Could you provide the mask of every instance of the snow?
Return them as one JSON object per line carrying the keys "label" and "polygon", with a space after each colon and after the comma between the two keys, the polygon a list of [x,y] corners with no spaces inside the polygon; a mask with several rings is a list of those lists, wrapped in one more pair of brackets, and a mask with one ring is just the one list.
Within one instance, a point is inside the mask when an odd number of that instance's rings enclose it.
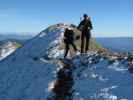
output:
{"label": "snow", "polygon": [[[132,90],[133,86],[131,85],[130,89],[129,89],[127,84],[132,84],[133,80],[131,75],[126,71],[120,70],[119,72],[116,70],[110,70],[110,68],[108,68],[108,63],[106,63],[106,59],[103,60],[105,61],[100,61],[99,63],[95,65],[95,64],[90,67],[84,66],[88,68],[85,68],[82,72],[79,71],[77,72],[76,70],[76,75],[79,72],[80,72],[80,77],[78,77],[78,81],[75,81],[75,83],[74,87],[78,94],[78,98],[81,97],[85,98],[83,99],[86,100],[105,100],[117,100],[124,99],[131,100],[133,98],[130,92]],[[123,90],[124,92],[126,89],[127,93],[123,92],[125,93],[121,94]],[[119,66],[115,68],[118,69],[119,69]],[[92,68],[96,66],[96,70],[95,68]],[[75,97],[76,99],[76,95],[75,93]],[[81,99],[77,99],[75,100],[79,100]],[[124,86],[124,90],[123,88]]]}
{"label": "snow", "polygon": [[45,31],[41,33],[32,39],[28,41],[28,43],[23,46],[23,47],[19,49],[11,55],[2,61],[0,63],[0,100],[16,100],[20,99],[27,100],[35,100],[38,98],[45,100],[47,97],[48,84],[49,84],[52,79],[53,81],[54,76],[53,75],[54,70],[56,70],[56,66],[57,65],[53,64],[44,63],[40,61],[34,61],[33,58],[36,57],[40,57],[44,55],[46,55],[44,54],[50,50],[48,49],[52,46],[54,47],[57,43],[58,38],[62,32],[62,29],[57,29],[55,30],[50,32],[46,35]]}
{"label": "snow", "polygon": [[18,48],[14,46],[13,43],[9,41],[10,42],[8,42],[1,47],[0,56],[0,61],[4,59],[11,54]]}
{"label": "snow", "polygon": [[[42,55],[40,54],[45,52],[49,46],[49,42],[50,43],[55,39],[57,34],[56,34],[52,37],[50,36],[54,33],[49,33],[48,35],[43,37],[39,37],[40,35],[34,38],[28,43],[23,47],[17,51],[12,55],[0,63],[1,68],[0,73],[0,99],[3,100],[13,100],[20,99],[29,100],[33,100],[38,97],[42,95],[43,96],[43,100],[45,99],[45,96],[49,81],[51,80],[53,76],[51,71],[52,67],[54,70],[55,66],[53,65],[45,64],[37,61],[36,63],[33,59],[33,57],[40,56]],[[39,88],[39,91],[35,91],[38,90]]]}
{"label": "snow", "polygon": [[[69,66],[65,67],[55,63],[44,62],[42,56],[47,55],[55,59],[63,56],[63,50],[58,50],[58,46],[60,45],[60,39],[62,35],[64,27],[66,27],[66,23],[65,26],[60,28],[59,27],[47,33],[47,32],[43,31],[35,37],[27,42],[23,47],[17,50],[11,55],[10,55],[5,59],[0,62],[0,100],[48,100],[48,98],[52,98],[54,100],[61,94],[56,93],[52,90],[56,84],[66,78],[59,78],[62,77],[69,77],[63,86],[57,88],[65,89],[65,86],[68,86],[67,82],[68,80],[69,86],[68,91],[74,91],[69,93],[71,94],[63,100],[70,100],[69,96],[74,100],[133,100],[132,92],[133,88],[132,82],[133,84],[133,75],[127,71],[127,63],[123,63],[122,61],[117,61],[110,64],[108,59],[101,56],[98,52],[93,52],[95,51],[90,52],[86,55],[82,56],[78,54],[72,58],[72,65],[70,68]],[[62,94],[67,91],[62,90]],[[61,73],[65,76],[60,76]],[[59,85],[62,83],[58,83]]]}

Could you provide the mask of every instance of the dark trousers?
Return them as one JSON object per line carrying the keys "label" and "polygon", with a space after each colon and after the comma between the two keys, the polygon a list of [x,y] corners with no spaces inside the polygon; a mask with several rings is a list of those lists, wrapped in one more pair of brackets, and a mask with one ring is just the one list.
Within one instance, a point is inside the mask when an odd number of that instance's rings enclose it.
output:
{"label": "dark trousers", "polygon": [[[81,53],[87,53],[87,52],[89,48],[89,44],[91,36],[90,31],[91,30],[86,30],[88,31],[82,31],[81,40]],[[86,45],[85,45],[84,41],[85,43],[85,38],[86,40]]]}
{"label": "dark trousers", "polygon": [[64,57],[66,57],[70,48],[70,46],[71,44],[73,48],[76,52],[77,50],[77,49],[74,43],[73,42],[71,43],[65,43],[65,53]]}

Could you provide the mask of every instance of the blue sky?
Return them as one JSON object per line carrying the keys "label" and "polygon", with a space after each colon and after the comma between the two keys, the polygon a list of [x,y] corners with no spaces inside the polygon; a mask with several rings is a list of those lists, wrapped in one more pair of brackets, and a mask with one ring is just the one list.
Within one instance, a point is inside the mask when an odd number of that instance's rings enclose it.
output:
{"label": "blue sky", "polygon": [[95,36],[106,36],[110,37],[121,36],[129,36],[133,37],[133,27],[132,29],[133,23],[133,12],[132,14],[133,8],[133,0],[0,0],[0,33],[9,32],[13,33],[13,32],[17,33],[22,34],[22,32],[26,32],[28,34],[34,33],[38,33],[50,25],[55,24],[61,22],[67,22],[72,23],[78,25],[81,17],[83,13],[87,13],[90,17],[91,16],[94,29],[91,33]]}

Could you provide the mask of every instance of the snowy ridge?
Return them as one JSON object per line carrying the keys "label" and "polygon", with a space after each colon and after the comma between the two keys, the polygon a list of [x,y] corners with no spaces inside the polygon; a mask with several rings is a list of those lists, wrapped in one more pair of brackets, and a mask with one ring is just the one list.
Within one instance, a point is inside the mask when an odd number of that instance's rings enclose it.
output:
{"label": "snowy ridge", "polygon": [[[64,27],[72,27],[65,24],[60,25],[55,28],[50,30],[51,31],[45,30],[43,31],[35,37],[26,43],[23,47],[19,49],[7,58],[0,62],[0,100],[133,100],[132,92],[133,88],[132,82],[133,84],[133,75],[127,71],[128,69],[128,63],[127,59],[122,58],[121,60],[117,60],[117,59],[113,61],[103,56],[97,51],[93,51],[83,56],[78,54],[72,58],[72,60],[67,59],[58,61],[58,63],[45,63],[40,60],[34,58],[40,58],[45,59],[45,56],[49,58],[57,58],[62,56],[64,50],[59,50],[58,47],[60,44],[60,38],[62,38],[62,34],[64,30]],[[64,60],[65,64],[62,64]]]}
{"label": "snowy ridge", "polygon": [[[26,44],[21,48],[19,49],[7,58],[3,60],[0,64],[0,99],[3,100],[16,100],[20,99],[27,100],[34,100],[38,97],[41,97],[45,100],[46,96],[47,93],[45,93],[48,87],[49,80],[51,80],[53,76],[52,71],[52,69],[55,69],[55,65],[47,64],[43,63],[39,61],[34,61],[33,57],[40,57],[44,55],[50,48],[52,44],[55,44],[55,40],[57,40],[62,31],[62,27],[61,29],[57,29],[46,34],[44,33],[46,32],[41,33],[32,39]],[[35,91],[38,90],[40,91]]]}

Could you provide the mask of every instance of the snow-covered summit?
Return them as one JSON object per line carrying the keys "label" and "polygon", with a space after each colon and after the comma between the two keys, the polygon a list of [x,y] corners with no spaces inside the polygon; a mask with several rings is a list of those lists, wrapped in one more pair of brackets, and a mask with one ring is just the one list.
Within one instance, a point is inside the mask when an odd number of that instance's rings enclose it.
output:
{"label": "snow-covered summit", "polygon": [[[63,76],[62,72],[67,72],[72,71],[68,76],[71,80],[67,90],[72,90],[74,100],[117,100],[122,99],[129,100],[133,97],[129,94],[133,88],[132,84],[133,80],[132,75],[128,73],[126,65],[127,65],[127,59],[122,59],[121,61],[117,60],[109,62],[110,60],[101,56],[100,53],[94,51],[89,53],[84,57],[77,55],[73,58],[72,63],[71,70],[67,69],[59,69],[61,61],[58,64],[54,63],[45,63],[37,58],[42,58],[48,55],[55,58],[63,54],[63,48],[60,47],[62,44],[61,38],[64,31],[64,28],[68,27],[72,27],[76,31],[75,26],[68,24],[56,24],[39,33],[37,36],[27,41],[27,43],[22,47],[18,49],[13,53],[5,59],[0,62],[0,100],[47,100],[52,97],[51,93],[48,88],[53,81],[58,77],[57,82],[60,82],[60,77],[64,77]],[[93,47],[99,48],[99,46],[93,45]],[[123,93],[120,91],[126,91]],[[67,84],[68,79],[65,83]],[[64,87],[61,89],[65,89]],[[75,34],[78,35],[80,34]],[[80,41],[75,41],[78,42]],[[58,93],[57,96],[58,98]],[[60,86],[59,89],[60,90]]]}
{"label": "snow-covered summit", "polygon": [[[45,100],[47,89],[49,81],[50,80],[53,78],[53,74],[52,69],[56,69],[55,65],[47,64],[48,63],[43,63],[39,61],[35,61],[34,58],[43,56],[44,55],[51,50],[53,51],[54,49],[55,48],[59,46],[59,40],[61,33],[62,35],[63,30],[66,25],[62,25],[60,26],[53,28],[55,29],[49,30],[47,29],[41,32],[35,37],[27,41],[27,42],[25,45],[18,49],[13,53],[9,56],[0,62],[0,99],[3,100],[15,100],[19,99],[28,100],[35,100],[35,98],[40,97],[38,96],[43,97],[43,100]],[[58,51],[54,52],[57,53],[58,53]]]}

